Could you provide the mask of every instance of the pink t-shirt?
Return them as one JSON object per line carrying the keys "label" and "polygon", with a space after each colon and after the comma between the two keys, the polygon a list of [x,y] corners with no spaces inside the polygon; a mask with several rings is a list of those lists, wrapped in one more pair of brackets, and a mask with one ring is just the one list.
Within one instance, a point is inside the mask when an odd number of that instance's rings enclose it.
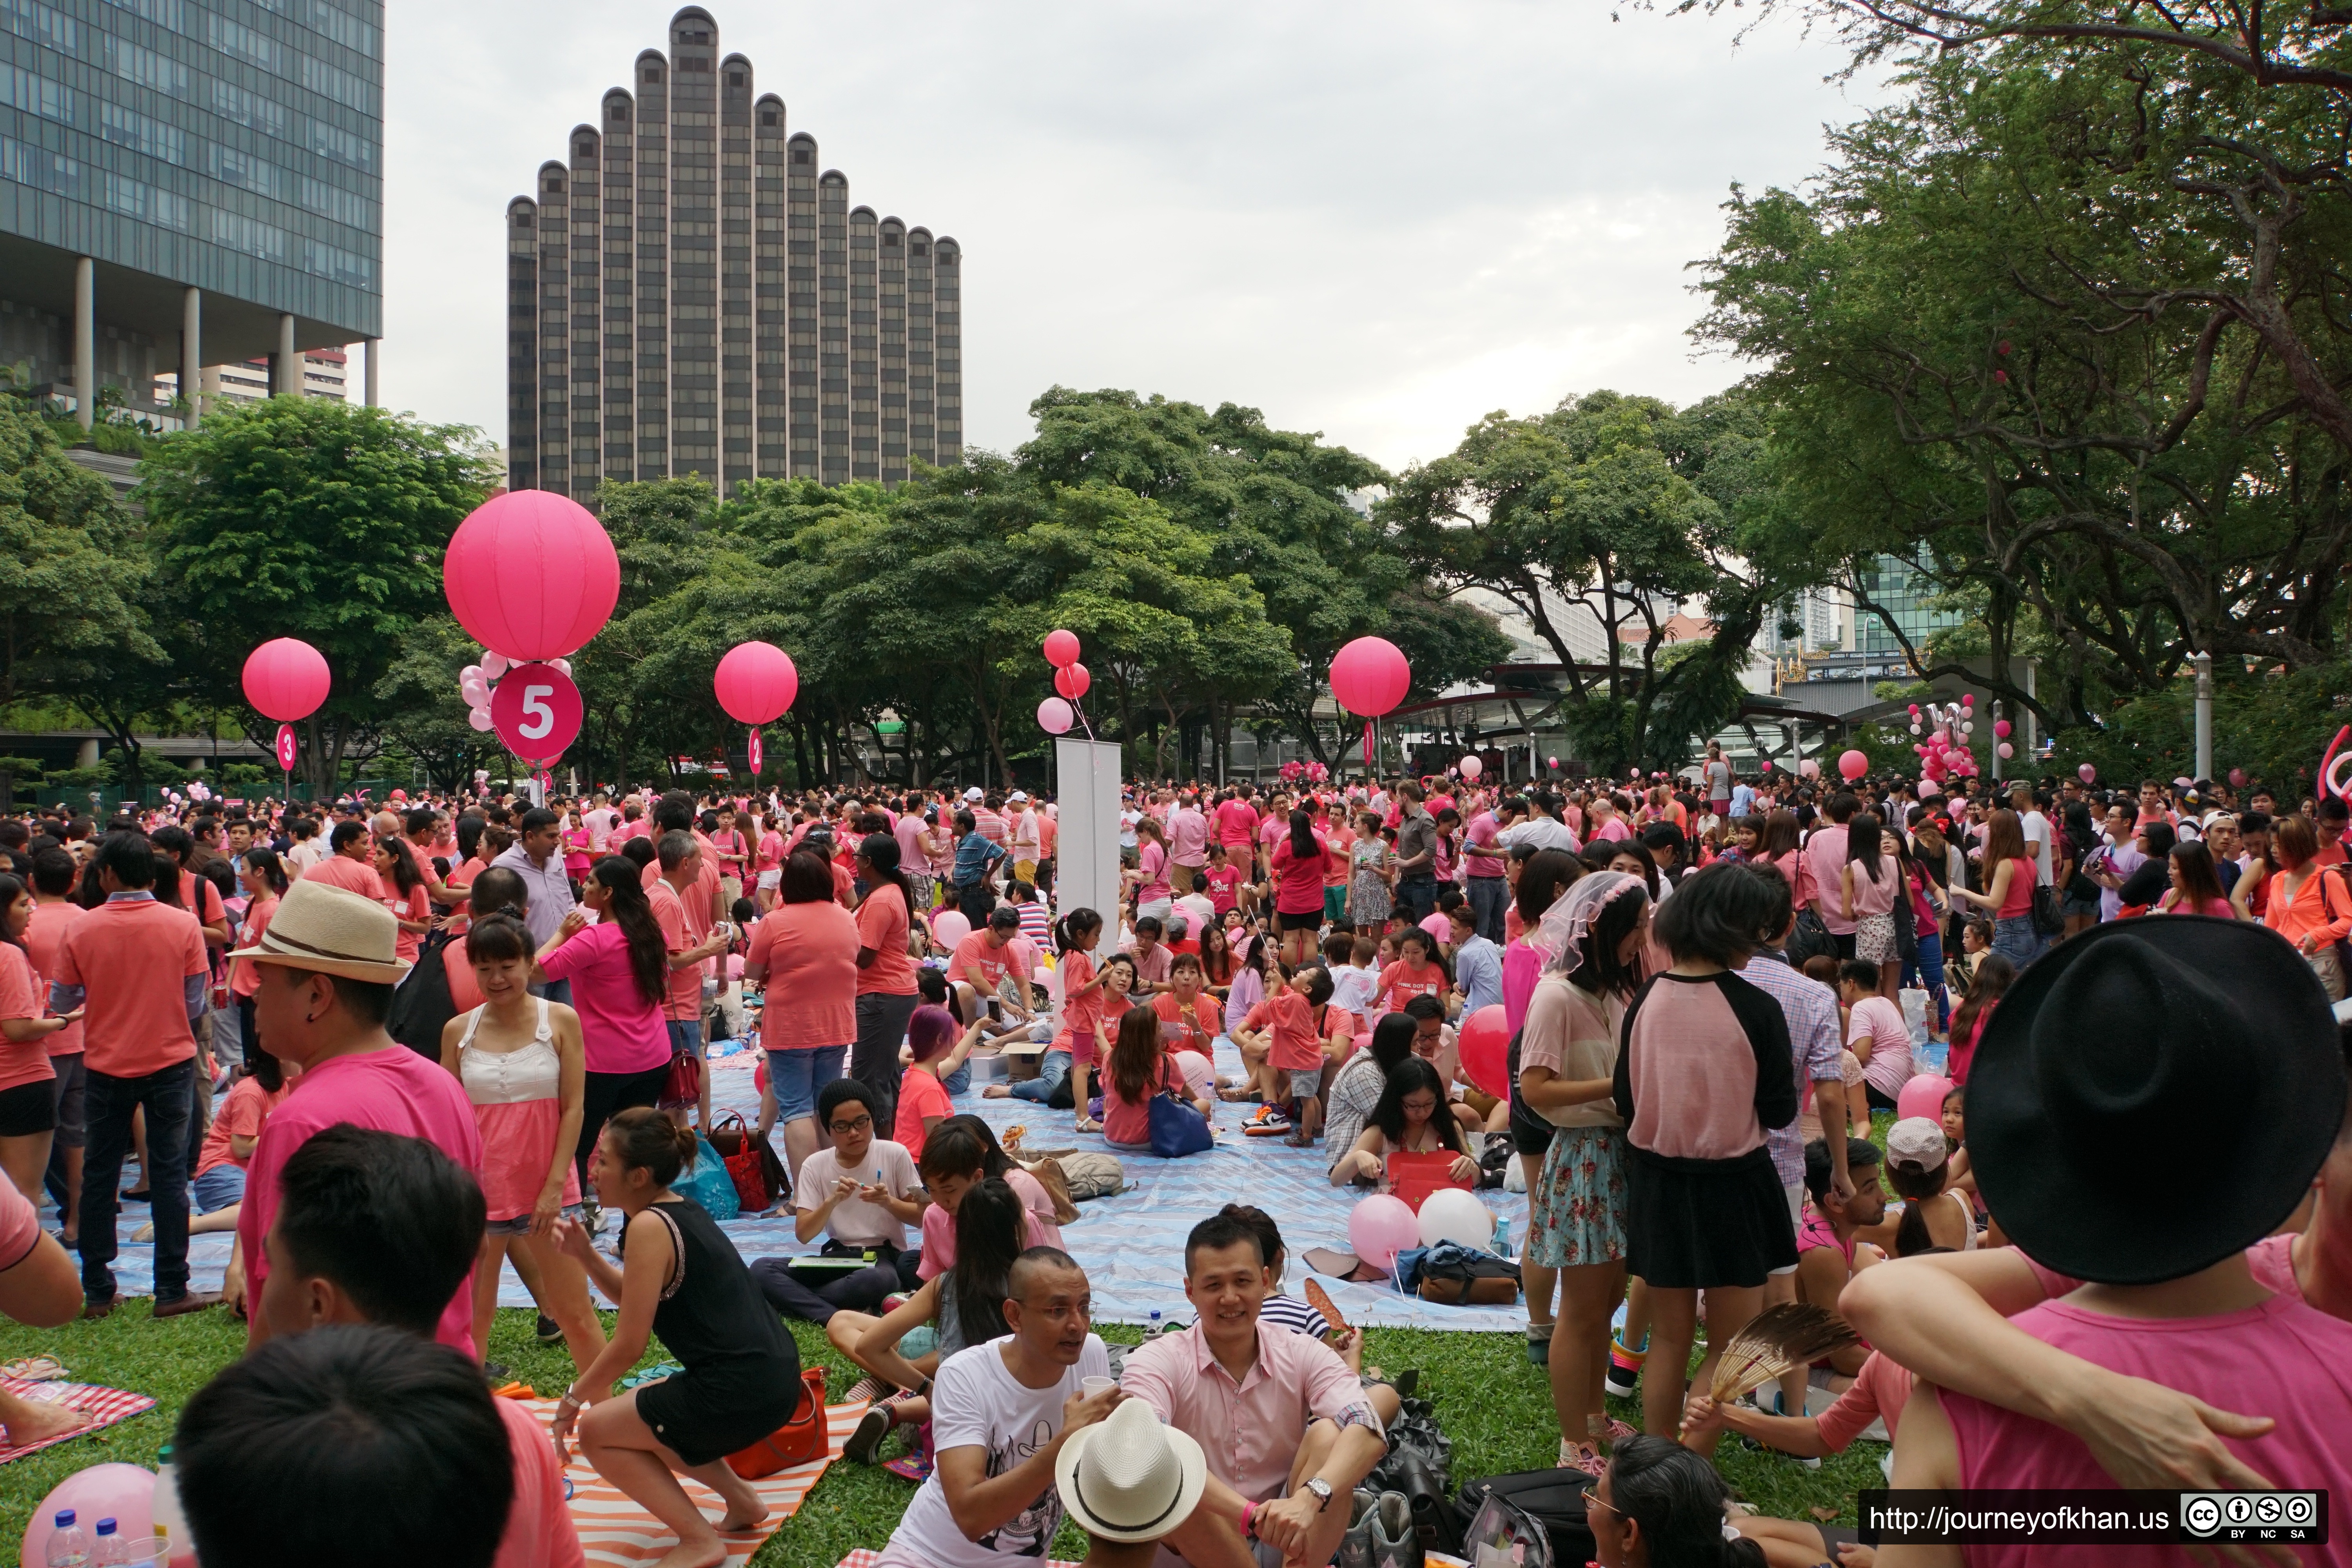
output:
{"label": "pink t-shirt", "polygon": [[[647,899],[669,952],[674,955],[698,944],[702,938],[690,932],[686,909],[675,889],[665,880],[657,880],[647,890]],[[671,966],[667,972],[667,994],[661,1011],[667,1021],[692,1021],[701,1018],[702,963],[682,966]]]}
{"label": "pink t-shirt", "polygon": [[[89,912],[76,904],[37,901],[32,918],[22,936],[37,973],[47,978],[58,973],[60,955],[67,931]],[[83,1047],[83,1024],[79,1021],[47,1037],[46,1043],[50,1057],[82,1053]],[[274,909],[275,899],[265,901]],[[250,994],[249,986],[239,994]],[[248,912],[248,923],[255,918]]]}
{"label": "pink t-shirt", "polygon": [[[255,1300],[270,1268],[263,1243],[279,1205],[279,1175],[288,1159],[317,1132],[340,1122],[421,1139],[436,1146],[478,1179],[483,1165],[482,1150],[473,1109],[457,1078],[404,1046],[388,1045],[381,1048],[334,1058],[305,1069],[263,1122],[247,1169],[247,1186],[238,1216],[237,1232]],[[471,1270],[437,1321],[436,1339],[473,1359],[478,1354],[472,1337]]]}
{"label": "pink t-shirt", "polygon": [[26,1259],[37,1246],[42,1231],[37,1211],[10,1181],[0,1181],[0,1272],[12,1268]]}
{"label": "pink t-shirt", "polygon": [[1206,816],[1197,809],[1180,806],[1171,815],[1169,825],[1171,858],[1178,864],[1197,867],[1203,863],[1209,827]]}
{"label": "pink t-shirt", "polygon": [[769,1050],[847,1046],[856,1037],[856,997],[859,974],[855,960],[860,944],[857,921],[836,902],[781,903],[753,929],[747,963],[766,965],[768,1007],[762,1016],[762,1043]]}
{"label": "pink t-shirt", "polygon": [[1304,858],[1295,856],[1286,826],[1272,850],[1272,864],[1277,881],[1276,907],[1278,913],[1297,915],[1319,911],[1323,906],[1324,878],[1329,853],[1328,842],[1319,834],[1314,836],[1315,855]]}
{"label": "pink t-shirt", "polygon": [[[2227,1409],[2251,1410],[2274,1418],[2277,1426],[2264,1436],[2221,1440],[2252,1468],[2298,1489],[2326,1489],[2341,1498],[2352,1485],[2352,1326],[2284,1293],[2238,1311],[2190,1319],[2122,1319],[2053,1300],[2016,1315],[2011,1323],[2046,1343],[2117,1373],[2144,1378]],[[1939,1395],[1957,1443],[1961,1488],[2105,1489],[2115,1484],[2081,1440],[2069,1432],[1944,1389]],[[2049,1560],[2046,1550],[2016,1545],[1976,1545],[1965,1549],[1970,1568],[2022,1568]],[[2133,1563],[2184,1568],[2193,1560],[2180,1546],[2137,1546],[2128,1554]]]}
{"label": "pink t-shirt", "polygon": [[[0,1019],[38,1020],[46,1016],[47,984],[34,970],[26,953],[14,943],[0,942]],[[16,1044],[0,1038],[0,1091],[56,1078],[45,1037]]]}
{"label": "pink t-shirt", "polygon": [[1895,1436],[1904,1407],[1916,1381],[1916,1374],[1875,1351],[1871,1352],[1853,1382],[1815,1422],[1824,1444],[1833,1452],[1843,1452],[1874,1419],[1883,1419],[1890,1440]]}
{"label": "pink t-shirt", "polygon": [[1847,856],[1848,828],[1834,825],[1817,828],[1801,849],[1816,891],[1816,906],[1827,928],[1834,935],[1851,935],[1856,928],[1853,921],[1845,918],[1842,910],[1841,873]]}
{"label": "pink t-shirt", "polygon": [[385,901],[387,891],[379,874],[372,865],[345,855],[331,855],[302,873],[304,879],[343,889],[379,903]]}
{"label": "pink t-shirt", "polygon": [[909,914],[906,899],[898,887],[886,882],[873,888],[859,904],[854,918],[858,947],[872,947],[876,955],[871,964],[856,971],[856,994],[908,995],[918,991],[914,963],[908,952]]}
{"label": "pink t-shirt", "polygon": [[145,1077],[193,1058],[195,1053],[183,981],[210,973],[203,930],[192,914],[147,899],[110,900],[71,925],[61,946],[60,962],[50,982],[86,988],[85,1053],[90,1070],[124,1078]]}
{"label": "pink t-shirt", "polygon": [[630,962],[625,935],[615,922],[603,921],[583,929],[541,960],[541,969],[550,980],[572,980],[572,1004],[581,1019],[586,1072],[636,1074],[667,1064],[671,1053],[661,1005],[644,998]]}
{"label": "pink t-shirt", "polygon": [[1155,1064],[1156,1071],[1145,1100],[1131,1102],[1120,1097],[1105,1072],[1101,1083],[1103,1096],[1102,1137],[1112,1143],[1142,1144],[1150,1142],[1149,1100],[1161,1089],[1173,1089],[1182,1093],[1187,1084],[1182,1072],[1163,1054]]}
{"label": "pink t-shirt", "polygon": [[[1052,1198],[1036,1178],[1016,1166],[1009,1170],[1003,1179],[1022,1202],[1024,1213],[1024,1247],[1045,1246],[1059,1249],[1064,1246],[1060,1231],[1055,1224]],[[934,1203],[924,1209],[921,1224],[921,1256],[918,1270],[919,1278],[926,1280],[952,1267],[956,1255],[953,1215]]]}
{"label": "pink t-shirt", "polygon": [[1217,842],[1249,849],[1254,844],[1258,815],[1255,807],[1236,799],[1227,801],[1217,807],[1215,814]]}
{"label": "pink t-shirt", "polygon": [[1850,1011],[1847,1038],[1849,1046],[1867,1037],[1872,1043],[1872,1053],[1864,1063],[1864,1079],[1887,1098],[1895,1098],[1913,1075],[1910,1037],[1901,1009],[1895,1003],[1881,995],[1870,995],[1856,1003]]}
{"label": "pink t-shirt", "polygon": [[494,1399],[493,1403],[506,1426],[514,1459],[514,1498],[492,1563],[494,1568],[584,1568],[584,1554],[566,1501],[562,1472],[548,1431],[535,1413],[520,1400]]}

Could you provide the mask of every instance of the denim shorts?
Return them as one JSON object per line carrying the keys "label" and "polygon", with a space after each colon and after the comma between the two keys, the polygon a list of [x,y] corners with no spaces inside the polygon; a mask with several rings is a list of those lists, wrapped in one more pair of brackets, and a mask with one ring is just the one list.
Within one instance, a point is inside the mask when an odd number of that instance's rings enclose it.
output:
{"label": "denim shorts", "polygon": [[842,1046],[767,1050],[766,1056],[770,1082],[777,1100],[779,1120],[787,1122],[815,1118],[817,1095],[824,1086],[840,1077],[848,1047]]}
{"label": "denim shorts", "polygon": [[673,1055],[682,1052],[690,1052],[698,1058],[707,1058],[701,1019],[688,1020],[667,1020],[667,1026]]}
{"label": "denim shorts", "polygon": [[[527,1213],[508,1219],[488,1221],[485,1226],[485,1234],[498,1236],[523,1236],[529,1233],[533,1215]],[[578,1222],[584,1222],[584,1205],[573,1204],[563,1206],[562,1214]]]}
{"label": "denim shorts", "polygon": [[190,1187],[192,1208],[199,1215],[211,1214],[240,1203],[245,1194],[247,1172],[233,1163],[222,1163],[194,1177]]}

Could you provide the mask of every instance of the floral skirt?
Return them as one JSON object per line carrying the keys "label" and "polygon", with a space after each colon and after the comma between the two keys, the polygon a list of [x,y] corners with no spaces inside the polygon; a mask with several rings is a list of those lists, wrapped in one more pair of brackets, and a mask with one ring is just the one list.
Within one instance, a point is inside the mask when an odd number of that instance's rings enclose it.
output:
{"label": "floral skirt", "polygon": [[1609,1127],[1559,1128],[1547,1152],[1539,1179],[1531,1189],[1526,1258],[1541,1266],[1558,1268],[1605,1264],[1626,1257],[1627,1187],[1623,1131]]}
{"label": "floral skirt", "polygon": [[1392,906],[1388,885],[1382,878],[1370,873],[1359,873],[1352,882],[1347,904],[1349,923],[1358,926],[1377,925],[1388,920]]}
{"label": "floral skirt", "polygon": [[1858,959],[1883,964],[1896,961],[1899,956],[1898,937],[1893,913],[1862,915],[1856,922],[1854,956]]}

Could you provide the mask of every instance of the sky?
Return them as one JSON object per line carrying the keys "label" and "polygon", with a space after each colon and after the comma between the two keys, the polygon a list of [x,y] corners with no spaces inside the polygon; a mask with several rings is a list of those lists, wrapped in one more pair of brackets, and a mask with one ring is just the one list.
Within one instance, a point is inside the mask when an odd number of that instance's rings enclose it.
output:
{"label": "sky", "polygon": [[[1318,431],[1393,468],[1444,455],[1488,411],[1532,414],[1602,386],[1687,403],[1738,381],[1744,367],[1685,336],[1702,306],[1686,265],[1716,247],[1729,188],[1795,184],[1823,162],[1822,128],[1864,113],[1874,87],[1825,81],[1843,61],[1833,43],[1779,19],[1742,35],[1753,11],[1669,16],[1591,0],[1447,0],[1444,5],[1003,0],[981,4],[711,0],[722,49],[750,57],[756,89],[785,99],[788,129],[815,135],[822,163],[847,174],[851,201],[957,237],[964,248],[966,444],[1007,452],[1033,433],[1027,405],[1052,384],[1256,406],[1276,427]],[[660,47],[675,5],[654,0],[399,0],[387,16],[384,401],[432,420],[469,424],[505,442],[505,208],[646,47]]]}

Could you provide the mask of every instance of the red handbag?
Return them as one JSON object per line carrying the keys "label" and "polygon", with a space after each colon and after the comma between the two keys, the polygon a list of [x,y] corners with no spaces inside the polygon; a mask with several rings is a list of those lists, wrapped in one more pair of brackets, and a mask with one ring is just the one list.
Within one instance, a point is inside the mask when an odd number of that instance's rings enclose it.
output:
{"label": "red handbag", "polygon": [[665,1083],[656,1102],[659,1109],[676,1109],[694,1106],[698,1103],[702,1087],[704,1068],[701,1059],[689,1051],[681,1051],[673,1056]]}
{"label": "red handbag", "polygon": [[715,1119],[709,1140],[719,1154],[738,1194],[740,1208],[746,1215],[765,1212],[777,1199],[782,1191],[769,1165],[775,1159],[771,1150],[748,1127],[739,1113],[728,1112]]}
{"label": "red handbag", "polygon": [[828,1439],[825,1373],[822,1367],[803,1368],[802,1398],[790,1421],[767,1437],[727,1458],[726,1463],[739,1477],[748,1479],[761,1479],[810,1461],[824,1453]]}

